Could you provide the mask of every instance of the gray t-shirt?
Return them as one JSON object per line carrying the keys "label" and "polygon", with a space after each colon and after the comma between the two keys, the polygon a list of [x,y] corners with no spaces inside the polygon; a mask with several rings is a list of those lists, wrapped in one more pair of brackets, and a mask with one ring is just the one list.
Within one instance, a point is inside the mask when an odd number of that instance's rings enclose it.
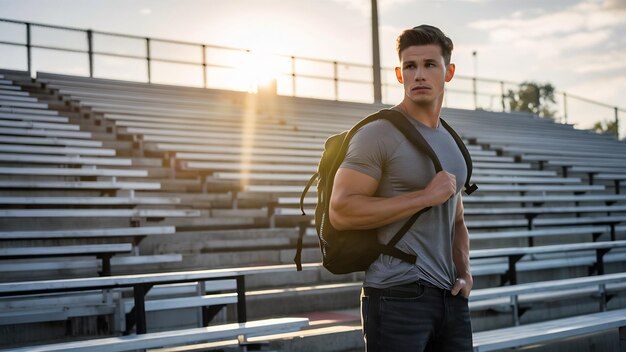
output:
{"label": "gray t-shirt", "polygon": [[[417,256],[417,263],[413,265],[391,256],[381,255],[367,270],[363,286],[369,287],[382,288],[414,282],[421,280],[444,289],[450,289],[456,278],[456,269],[453,261],[452,250],[455,214],[458,196],[455,196],[445,203],[422,214],[411,228],[395,246],[401,250]],[[381,119],[365,125],[352,137],[346,157],[341,167],[352,169],[371,176],[380,182],[375,197],[390,197],[425,188],[436,174],[432,160],[414,147],[389,121]],[[450,133],[441,124],[436,128],[431,128],[410,117],[404,115],[420,132],[439,158],[444,170],[456,175],[457,193],[461,190],[467,175],[466,165],[462,154]],[[388,243],[409,218],[386,225],[377,230],[380,243]],[[402,112],[395,106],[394,110]]]}

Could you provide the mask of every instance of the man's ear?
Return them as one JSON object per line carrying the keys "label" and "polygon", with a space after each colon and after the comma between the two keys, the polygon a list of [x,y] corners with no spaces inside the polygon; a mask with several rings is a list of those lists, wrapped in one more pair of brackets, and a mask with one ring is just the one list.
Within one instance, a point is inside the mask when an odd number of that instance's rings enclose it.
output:
{"label": "man's ear", "polygon": [[403,84],[402,72],[400,67],[395,67],[395,71],[396,77],[399,83]]}
{"label": "man's ear", "polygon": [[446,82],[450,82],[452,79],[454,75],[455,71],[455,65],[454,63],[450,63],[447,67],[445,76],[445,80]]}

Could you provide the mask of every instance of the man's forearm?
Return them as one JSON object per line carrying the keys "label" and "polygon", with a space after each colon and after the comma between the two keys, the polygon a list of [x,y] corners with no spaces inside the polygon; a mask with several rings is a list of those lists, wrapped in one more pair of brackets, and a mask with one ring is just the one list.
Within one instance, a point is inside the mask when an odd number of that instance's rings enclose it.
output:
{"label": "man's forearm", "polygon": [[470,246],[469,235],[467,228],[463,220],[457,220],[455,227],[455,232],[453,244],[453,259],[457,272],[457,276],[460,278],[471,279],[470,265],[469,250]]}
{"label": "man's forearm", "polygon": [[429,198],[425,195],[424,191],[416,191],[397,196],[388,198],[364,196],[365,195],[353,195],[343,197],[341,202],[331,203],[331,222],[336,229],[368,229],[380,227],[410,216],[429,206]]}

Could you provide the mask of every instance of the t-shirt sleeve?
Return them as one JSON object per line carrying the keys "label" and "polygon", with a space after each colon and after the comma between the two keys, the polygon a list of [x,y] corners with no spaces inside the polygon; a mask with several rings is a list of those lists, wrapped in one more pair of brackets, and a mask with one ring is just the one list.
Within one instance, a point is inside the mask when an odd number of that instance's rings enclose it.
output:
{"label": "t-shirt sleeve", "polygon": [[355,133],[350,142],[346,156],[340,167],[354,170],[370,176],[377,180],[381,179],[385,163],[389,154],[389,145],[384,140],[386,137],[384,131],[383,121],[375,121],[364,126]]}

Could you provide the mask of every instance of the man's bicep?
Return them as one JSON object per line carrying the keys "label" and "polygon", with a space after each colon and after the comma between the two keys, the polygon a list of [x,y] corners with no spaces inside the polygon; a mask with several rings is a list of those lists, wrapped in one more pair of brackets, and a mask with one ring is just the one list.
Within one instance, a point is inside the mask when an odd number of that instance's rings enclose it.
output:
{"label": "man's bicep", "polygon": [[340,168],[336,173],[331,197],[329,211],[329,219],[333,226],[338,229],[346,229],[353,225],[350,221],[354,216],[360,213],[359,208],[367,201],[362,196],[369,197],[373,196],[377,188],[378,180],[364,173],[348,168]]}
{"label": "man's bicep", "polygon": [[379,181],[371,176],[361,172],[348,168],[339,168],[335,176],[331,200],[343,200],[344,197],[348,197],[352,195],[373,196],[378,188]]}

